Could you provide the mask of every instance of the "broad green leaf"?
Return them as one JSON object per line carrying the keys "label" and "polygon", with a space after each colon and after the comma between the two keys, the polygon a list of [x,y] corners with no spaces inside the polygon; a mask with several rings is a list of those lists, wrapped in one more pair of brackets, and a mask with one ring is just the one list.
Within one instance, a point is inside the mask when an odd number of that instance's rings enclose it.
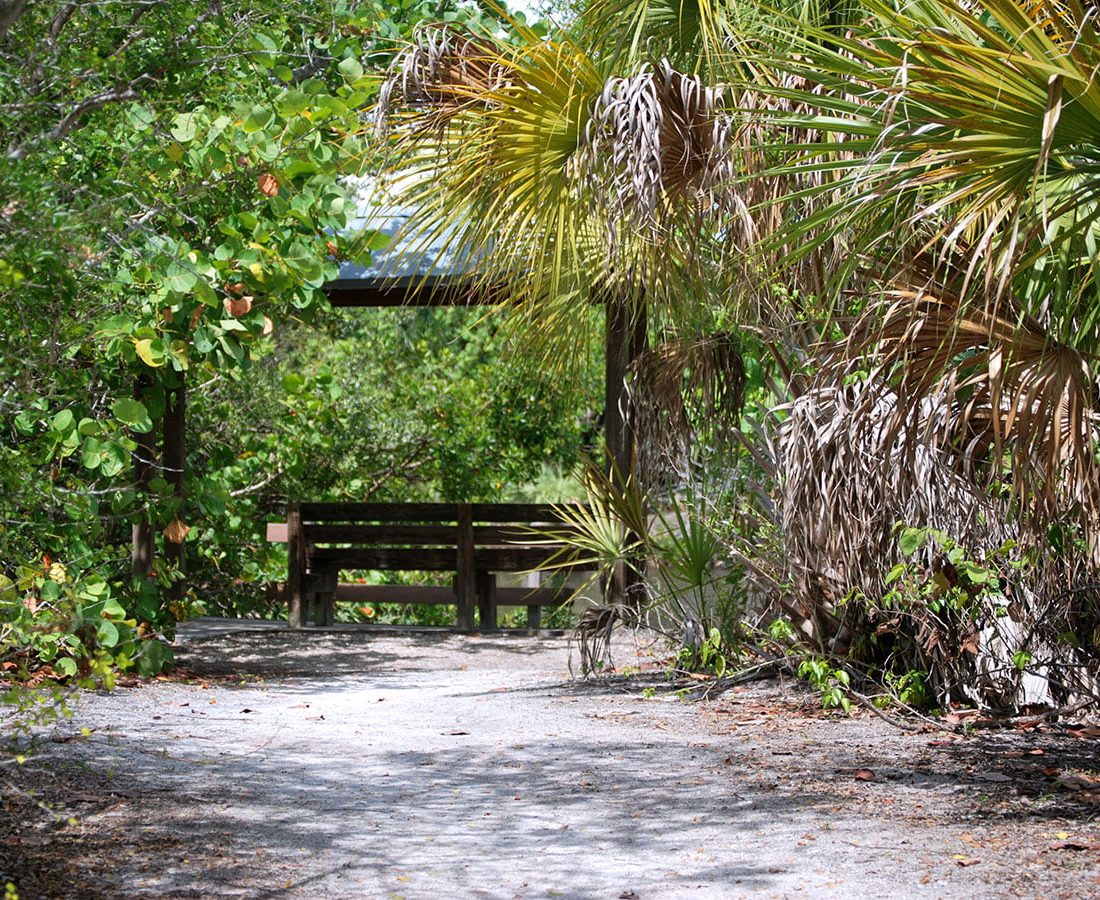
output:
{"label": "broad green leaf", "polygon": [[115,315],[101,322],[96,329],[97,334],[107,337],[125,335],[129,335],[134,331],[135,325],[134,321],[130,317],[123,315]]}
{"label": "broad green leaf", "polygon": [[70,657],[63,657],[54,663],[53,668],[58,674],[64,677],[72,677],[76,675],[78,670],[77,663]]}
{"label": "broad green leaf", "polygon": [[84,468],[94,471],[99,468],[99,463],[103,462],[103,447],[101,442],[96,438],[89,437],[84,439],[84,449],[80,456],[80,462],[84,464]]}
{"label": "broad green leaf", "polygon": [[145,405],[136,399],[123,397],[116,400],[112,406],[113,413],[118,420],[126,425],[132,430],[139,433],[147,433],[152,430],[153,424]]}
{"label": "broad green leaf", "polygon": [[185,269],[177,269],[170,270],[170,272],[165,280],[166,286],[171,290],[180,293],[186,293],[190,292],[197,282],[197,278],[195,274]]}
{"label": "broad green leaf", "polygon": [[297,90],[290,90],[276,100],[276,106],[277,112],[284,117],[289,117],[300,113],[308,108],[310,104],[310,100],[309,96],[302,92]]}
{"label": "broad green leaf", "polygon": [[270,108],[260,105],[253,106],[245,120],[243,127],[246,132],[254,132],[262,130],[268,126],[274,118],[274,113]]}
{"label": "broad green leaf", "polygon": [[138,356],[149,366],[155,368],[163,366],[165,362],[163,350],[163,342],[159,339],[143,339],[134,341],[134,345]]}
{"label": "broad green leaf", "polygon": [[350,79],[356,79],[362,76],[364,71],[362,66],[357,59],[353,57],[349,57],[342,60],[337,67],[341,73]]}
{"label": "broad green leaf", "polygon": [[102,459],[100,466],[101,473],[107,477],[113,477],[121,473],[128,465],[130,456],[128,451],[118,443],[104,443],[101,455]]}
{"label": "broad green leaf", "polygon": [[187,143],[191,141],[195,138],[197,132],[196,113],[182,113],[175,117],[170,128],[170,132],[175,139],[181,143]]}
{"label": "broad green leaf", "polygon": [[109,620],[104,619],[100,621],[97,630],[97,640],[102,647],[108,648],[112,648],[118,643],[119,637],[119,632],[117,626]]}
{"label": "broad green leaf", "polygon": [[904,528],[901,533],[898,540],[899,549],[904,556],[911,556],[923,547],[927,538],[927,530],[922,528]]}
{"label": "broad green leaf", "polygon": [[192,336],[192,340],[195,348],[198,352],[204,354],[208,353],[214,349],[215,345],[214,339],[209,329],[205,326],[201,326],[195,330]]}
{"label": "broad green leaf", "polygon": [[60,433],[64,433],[70,430],[73,426],[75,421],[73,414],[70,410],[66,409],[61,411],[54,416],[52,420],[52,426],[54,430]]}
{"label": "broad green leaf", "polygon": [[15,417],[14,421],[16,429],[23,435],[26,436],[33,434],[36,429],[37,418],[33,413],[28,410],[21,410]]}

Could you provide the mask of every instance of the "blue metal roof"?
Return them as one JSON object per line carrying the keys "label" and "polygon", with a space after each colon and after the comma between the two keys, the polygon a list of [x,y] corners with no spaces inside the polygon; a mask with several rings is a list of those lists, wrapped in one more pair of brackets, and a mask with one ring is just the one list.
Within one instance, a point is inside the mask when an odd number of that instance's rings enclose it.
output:
{"label": "blue metal roof", "polygon": [[366,204],[360,200],[359,213],[349,227],[348,232],[376,233],[387,236],[391,240],[384,248],[373,251],[370,266],[363,266],[349,261],[341,262],[337,278],[327,284],[326,289],[329,293],[345,290],[360,290],[368,286],[410,285],[425,282],[458,281],[473,271],[476,261],[469,249],[456,238],[453,230],[435,236],[430,241],[417,231],[415,208]]}

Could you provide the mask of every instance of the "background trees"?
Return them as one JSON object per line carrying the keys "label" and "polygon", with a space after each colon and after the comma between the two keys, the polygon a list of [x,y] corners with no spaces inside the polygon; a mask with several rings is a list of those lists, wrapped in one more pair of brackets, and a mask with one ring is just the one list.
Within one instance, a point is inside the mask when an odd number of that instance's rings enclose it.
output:
{"label": "background trees", "polygon": [[[341,236],[355,206],[340,177],[362,166],[361,116],[378,87],[372,67],[385,64],[401,34],[428,11],[458,21],[482,13],[453,4],[407,4],[395,18],[386,4],[370,3],[157,3],[121,1],[25,5],[0,39],[0,131],[6,141],[0,171],[0,276],[3,453],[0,546],[4,654],[23,662],[71,658],[86,671],[98,654],[123,664],[159,667],[166,652],[131,639],[169,629],[190,601],[163,593],[172,580],[171,548],[184,540],[200,564],[192,574],[202,585],[275,577],[262,542],[262,514],[312,471],[314,489],[328,491],[430,469],[424,483],[439,485],[443,466],[465,476],[451,487],[490,495],[519,470],[529,474],[561,455],[570,439],[559,430],[543,434],[544,410],[561,407],[561,392],[505,383],[495,415],[509,424],[470,457],[457,453],[460,433],[488,420],[475,395],[499,388],[511,369],[492,369],[493,332],[464,319],[453,341],[440,330],[393,321],[361,326],[380,352],[402,354],[402,339],[433,344],[397,378],[380,364],[340,374],[348,354],[326,349],[299,329],[325,306],[319,287],[336,273],[337,259],[361,253]],[[457,424],[449,431],[411,417],[362,429],[354,420],[394,414],[395,405],[370,407],[339,379],[384,378],[439,422],[417,380],[444,384],[443,371],[461,374],[433,399]],[[192,477],[181,492],[176,465],[160,451],[160,421],[184,380],[191,386]],[[159,547],[148,577],[129,580],[128,547],[132,527],[151,528]],[[338,437],[356,436],[351,452],[387,429],[393,434],[361,459],[350,456],[318,466]],[[27,651],[28,633],[49,619],[63,634],[48,647]],[[522,399],[534,422],[506,412]]]}

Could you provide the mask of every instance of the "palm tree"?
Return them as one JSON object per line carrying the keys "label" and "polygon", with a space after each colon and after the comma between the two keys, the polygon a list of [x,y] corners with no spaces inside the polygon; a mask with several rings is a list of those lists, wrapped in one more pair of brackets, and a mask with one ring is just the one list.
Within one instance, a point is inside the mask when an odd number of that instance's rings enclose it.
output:
{"label": "palm tree", "polygon": [[777,170],[813,169],[829,173],[814,194],[812,214],[788,218],[776,234],[792,248],[788,265],[838,234],[850,244],[849,264],[835,270],[831,286],[869,299],[848,341],[849,356],[869,355],[878,372],[900,397],[899,415],[912,419],[929,395],[953,397],[952,436],[990,457],[990,474],[1000,478],[1005,460],[1011,459],[1012,484],[1028,508],[1049,518],[1077,509],[1090,521],[1100,506],[1100,473],[1093,457],[1100,351],[1100,307],[1095,259],[1100,202],[1100,88],[1095,79],[1100,47],[1090,11],[1075,2],[1057,4],[986,0],[980,6],[949,0],[918,0],[899,9],[873,1],[865,5],[874,14],[849,37],[827,44],[811,31],[794,56],[777,64],[789,75],[815,84],[815,91],[776,92],[811,109],[810,123],[831,139],[797,149]]}
{"label": "palm tree", "polygon": [[[688,365],[726,381],[699,392],[706,414],[737,414],[743,373],[733,343],[712,338],[677,358],[684,323],[697,319],[727,237],[716,223],[717,185],[727,180],[735,138],[726,95],[707,81],[725,34],[719,5],[706,0],[669,0],[659,5],[597,0],[582,15],[575,32],[545,39],[518,25],[511,43],[484,36],[459,35],[442,26],[428,26],[398,59],[382,90],[378,117],[391,136],[389,165],[407,187],[401,203],[422,210],[412,236],[426,247],[451,240],[478,262],[475,280],[513,312],[508,321],[529,352],[539,347],[558,366],[590,347],[594,308],[604,308],[606,369],[605,430],[612,485],[623,492],[637,479],[636,410],[642,393],[674,402],[667,421],[690,427],[684,404],[672,397],[678,384],[694,392]],[[646,393],[638,388],[646,373],[661,373],[660,389]],[[649,351],[649,337],[653,332],[674,338]],[[630,41],[592,39],[629,33]]]}
{"label": "palm tree", "polygon": [[[920,0],[900,6],[869,0],[866,17],[843,34],[790,23],[786,47],[759,57],[780,74],[759,88],[777,100],[760,127],[811,129],[818,139],[781,142],[773,167],[742,175],[749,179],[818,176],[794,196],[768,198],[777,225],[758,248],[772,278],[797,284],[805,262],[829,246],[846,248],[823,273],[820,309],[830,313],[820,371],[817,396],[800,401],[787,424],[787,498],[802,504],[784,508],[784,542],[795,577],[828,574],[830,585],[803,584],[808,608],[834,617],[821,623],[825,647],[884,630],[880,651],[901,631],[882,599],[898,552],[894,523],[932,524],[977,552],[1014,557],[1012,614],[976,589],[959,617],[970,637],[915,602],[908,666],[929,669],[974,700],[1004,702],[1020,689],[1011,653],[1040,654],[1053,698],[1064,700],[1092,684],[1098,608],[1094,592],[1100,501],[1096,422],[1100,413],[1100,309],[1096,277],[1100,136],[1100,41],[1093,25],[1094,10],[1073,2]],[[981,683],[978,658],[1006,673],[999,687]],[[992,646],[978,633],[1016,622]],[[862,593],[868,603],[840,603],[841,598]]]}
{"label": "palm tree", "polygon": [[[587,342],[593,303],[607,307],[608,418],[626,401],[621,386],[630,364],[642,354],[650,330],[672,327],[699,296],[719,240],[711,210],[716,200],[712,187],[726,177],[733,140],[723,92],[658,55],[652,45],[599,47],[562,35],[547,41],[519,26],[517,45],[456,35],[443,27],[428,27],[398,61],[383,89],[380,115],[394,133],[392,167],[402,172],[410,187],[402,201],[425,211],[415,227],[425,246],[442,234],[465,244],[479,262],[478,279],[508,301],[528,345],[535,334],[559,361]],[[609,429],[609,450],[623,473],[629,470],[633,451],[629,420]],[[604,22],[632,13],[631,5],[598,0],[590,14]],[[694,52],[713,45],[716,38],[696,35],[689,44]],[[583,19],[578,34],[597,31],[589,19]]]}

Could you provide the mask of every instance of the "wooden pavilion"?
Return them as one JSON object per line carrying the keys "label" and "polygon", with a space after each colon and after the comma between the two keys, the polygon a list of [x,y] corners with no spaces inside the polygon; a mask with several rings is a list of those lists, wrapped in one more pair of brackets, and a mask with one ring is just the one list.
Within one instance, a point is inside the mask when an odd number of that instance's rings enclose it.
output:
{"label": "wooden pavilion", "polygon": [[[499,300],[469,278],[470,260],[438,243],[409,254],[400,245],[400,239],[415,210],[393,208],[383,211],[364,212],[352,224],[352,229],[377,231],[391,238],[391,244],[373,254],[370,266],[342,262],[337,278],[324,287],[325,292],[333,308],[431,307],[493,305]],[[612,299],[606,303],[604,433],[610,465],[617,478],[627,478],[635,467],[635,440],[627,381],[630,366],[646,347],[647,324],[643,316],[631,315],[627,306]],[[163,423],[161,466],[155,466],[156,451],[154,435],[141,435],[134,472],[139,483],[148,484],[158,468],[182,497],[184,479],[186,390],[182,378],[177,388],[170,390]],[[143,523],[134,525],[132,562],[135,574],[148,574],[152,568],[155,543],[151,525]],[[166,554],[182,571],[185,562],[183,541],[169,538]],[[616,594],[624,590],[628,574],[617,576]],[[177,596],[182,592],[182,581],[173,589]]]}

